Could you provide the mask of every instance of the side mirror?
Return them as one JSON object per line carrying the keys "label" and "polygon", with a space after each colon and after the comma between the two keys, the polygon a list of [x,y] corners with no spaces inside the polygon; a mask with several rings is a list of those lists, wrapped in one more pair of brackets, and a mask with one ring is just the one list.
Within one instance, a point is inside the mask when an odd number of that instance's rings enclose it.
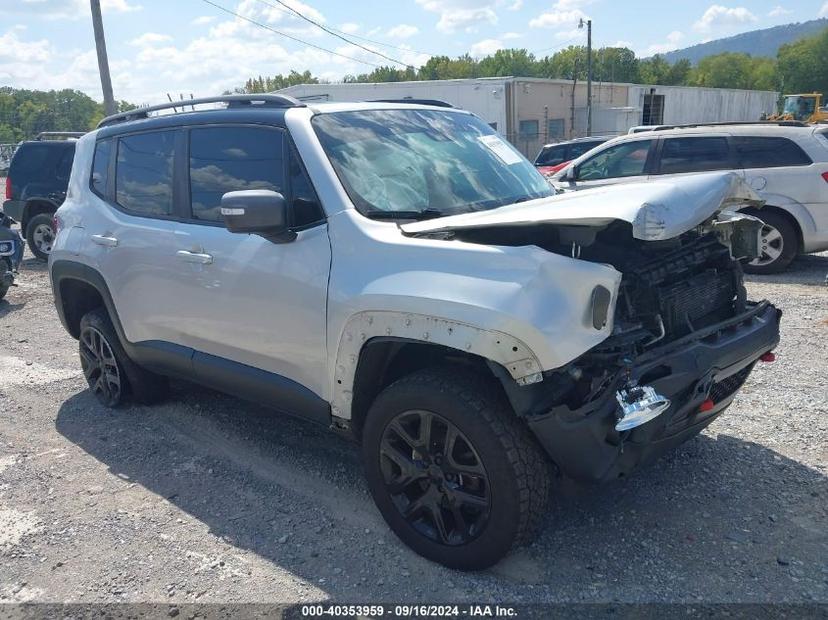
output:
{"label": "side mirror", "polygon": [[574,182],[577,180],[576,167],[572,166],[567,169],[562,178],[563,181],[568,182]]}
{"label": "side mirror", "polygon": [[287,202],[282,194],[271,190],[244,190],[225,193],[221,200],[221,212],[226,227],[230,232],[237,233],[257,234],[275,243],[281,243],[293,241],[297,234],[289,229]]}

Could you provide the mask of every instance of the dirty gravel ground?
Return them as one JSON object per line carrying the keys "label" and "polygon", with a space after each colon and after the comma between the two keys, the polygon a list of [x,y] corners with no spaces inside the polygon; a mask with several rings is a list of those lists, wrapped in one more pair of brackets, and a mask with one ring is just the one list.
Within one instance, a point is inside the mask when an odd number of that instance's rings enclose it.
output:
{"label": "dirty gravel ground", "polygon": [[332,599],[341,602],[578,602],[828,602],[828,289],[822,284],[828,268],[828,254],[798,259],[789,274],[749,280],[752,298],[768,297],[784,309],[783,336],[776,364],[760,364],[734,406],[708,430],[656,464],[625,481],[595,488],[560,484],[543,531],[532,547],[517,551],[492,570],[477,574],[456,573],[425,561],[403,547],[384,524],[365,490],[357,449],[345,440],[267,409],[186,384],[176,384],[173,397],[161,406],[106,411],[87,393],[76,357],[76,343],[61,329],[54,309],[45,265],[27,257],[16,288],[0,306],[0,601],[97,602],[302,602]]}

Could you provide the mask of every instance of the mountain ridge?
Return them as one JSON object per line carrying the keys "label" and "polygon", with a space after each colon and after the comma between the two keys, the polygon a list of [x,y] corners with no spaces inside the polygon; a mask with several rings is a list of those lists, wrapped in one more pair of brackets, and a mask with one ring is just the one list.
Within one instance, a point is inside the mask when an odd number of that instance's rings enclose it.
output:
{"label": "mountain ridge", "polygon": [[706,56],[729,52],[746,53],[756,57],[775,57],[779,48],[784,45],[818,33],[828,27],[828,17],[802,22],[797,22],[743,33],[729,37],[718,39],[662,54],[668,62],[674,63],[682,59],[687,59],[694,65]]}

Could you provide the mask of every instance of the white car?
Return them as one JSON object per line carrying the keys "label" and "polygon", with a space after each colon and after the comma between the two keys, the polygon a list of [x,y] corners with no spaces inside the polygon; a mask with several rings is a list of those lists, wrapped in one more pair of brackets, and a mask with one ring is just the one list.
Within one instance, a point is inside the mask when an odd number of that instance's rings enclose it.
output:
{"label": "white car", "polygon": [[756,273],[771,273],[784,270],[797,254],[828,250],[828,128],[795,124],[758,123],[752,124],[720,124],[667,128],[622,136],[591,150],[551,177],[551,182],[560,190],[578,190],[619,183],[671,178],[718,170],[731,170],[743,177],[766,203],[760,210],[750,207],[744,209],[765,222],[761,233],[762,255],[747,265],[745,270]]}
{"label": "white car", "polygon": [[380,103],[307,104],[274,94],[187,101],[188,106],[225,103],[227,108],[151,116],[177,103],[112,116],[78,142],[67,198],[57,213],[57,235],[49,266],[58,314],[79,347],[81,366],[91,391],[104,406],[158,400],[170,375],[253,400],[324,425],[361,443],[368,486],[389,527],[419,554],[457,569],[486,568],[530,536],[546,514],[552,471],[585,481],[615,480],[695,435],[727,409],[758,360],[768,360],[779,339],[779,311],[768,302],[747,301],[738,258],[755,255],[759,221],[725,208],[761,202],[733,173],[698,176],[678,184],[648,183],[556,196],[544,177],[486,123],[468,112],[423,105]]}

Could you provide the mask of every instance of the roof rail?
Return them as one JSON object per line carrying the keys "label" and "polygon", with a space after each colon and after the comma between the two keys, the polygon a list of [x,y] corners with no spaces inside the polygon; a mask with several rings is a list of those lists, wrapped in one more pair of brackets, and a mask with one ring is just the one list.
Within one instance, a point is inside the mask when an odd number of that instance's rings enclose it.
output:
{"label": "roof rail", "polygon": [[150,113],[164,110],[182,108],[183,112],[185,108],[199,105],[217,103],[226,103],[228,107],[252,105],[258,105],[283,108],[300,107],[307,107],[304,103],[288,95],[272,94],[240,94],[174,101],[146,107],[138,108],[106,117],[99,122],[98,128],[139,119],[148,118]]}
{"label": "roof rail", "polygon": [[785,120],[776,121],[764,120],[759,120],[755,121],[742,121],[720,122],[693,123],[689,124],[665,125],[659,125],[650,131],[662,131],[676,129],[686,128],[726,126],[770,125],[789,127],[808,127],[807,123],[799,121]]}
{"label": "roof rail", "polygon": [[442,100],[434,99],[404,98],[400,98],[398,99],[382,99],[372,100],[369,102],[384,103],[400,103],[435,106],[437,107],[454,108],[452,104]]}
{"label": "roof rail", "polygon": [[54,131],[53,131],[47,131],[38,133],[34,139],[39,141],[42,140],[47,140],[57,138],[79,138],[86,134],[83,132]]}

